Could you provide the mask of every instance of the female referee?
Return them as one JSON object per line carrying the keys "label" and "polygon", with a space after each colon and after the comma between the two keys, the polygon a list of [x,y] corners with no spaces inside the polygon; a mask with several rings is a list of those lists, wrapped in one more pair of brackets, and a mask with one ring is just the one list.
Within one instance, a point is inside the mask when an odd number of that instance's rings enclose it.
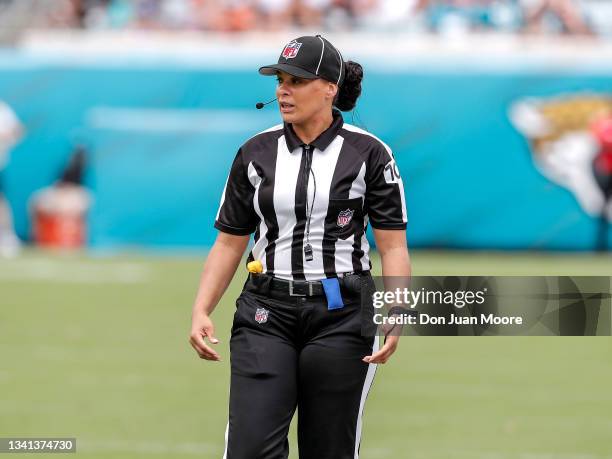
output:
{"label": "female referee", "polygon": [[210,316],[236,271],[253,232],[255,243],[248,257],[249,276],[237,301],[230,341],[231,365],[230,401],[224,459],[268,459],[288,457],[287,432],[297,406],[298,410],[298,443],[300,459],[353,459],[359,456],[363,408],[378,363],[385,363],[397,348],[399,336],[387,336],[381,349],[375,336],[363,333],[360,290],[374,288],[370,274],[369,245],[364,233],[369,222],[372,227],[385,276],[410,276],[410,265],[405,232],[407,222],[402,182],[389,147],[368,132],[343,122],[341,111],[352,110],[361,92],[362,66],[352,61],[345,62],[337,49],[320,35],[296,38],[284,47],[277,63],[259,68],[260,74],[277,76],[276,94],[283,123],[256,135],[241,146],[232,165],[214,225],[220,232],[206,260],[193,310],[190,343],[202,359],[220,361],[220,355],[210,346],[218,343]]}

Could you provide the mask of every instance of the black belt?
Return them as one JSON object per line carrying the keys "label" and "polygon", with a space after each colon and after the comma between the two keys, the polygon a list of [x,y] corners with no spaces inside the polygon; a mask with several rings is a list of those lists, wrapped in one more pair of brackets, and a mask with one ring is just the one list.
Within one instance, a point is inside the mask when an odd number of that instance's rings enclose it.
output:
{"label": "black belt", "polygon": [[320,281],[293,281],[276,278],[272,278],[271,281],[270,286],[272,290],[277,290],[286,293],[290,296],[319,296],[324,295],[324,291],[323,286]]}
{"label": "black belt", "polygon": [[[283,293],[290,296],[300,297],[321,296],[325,294],[323,286],[320,281],[287,280],[262,274],[249,274],[249,281],[255,286],[261,286],[266,285],[268,289]],[[358,288],[359,282],[349,282],[347,278],[357,278],[360,276],[369,274],[369,270],[361,273],[351,273],[339,278],[340,286],[343,288],[354,291]]]}

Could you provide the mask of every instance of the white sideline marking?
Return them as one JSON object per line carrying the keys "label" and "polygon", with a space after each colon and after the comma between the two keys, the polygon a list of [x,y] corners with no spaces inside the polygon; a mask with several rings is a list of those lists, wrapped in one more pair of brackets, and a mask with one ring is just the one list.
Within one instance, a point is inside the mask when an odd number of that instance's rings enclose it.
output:
{"label": "white sideline marking", "polygon": [[14,259],[6,262],[0,262],[0,281],[44,281],[64,283],[91,284],[106,284],[110,283],[127,284],[145,283],[151,279],[152,275],[151,270],[144,264],[122,262],[118,263],[79,262],[58,260],[40,260]]}
{"label": "white sideline marking", "polygon": [[[433,459],[438,458],[469,459],[612,459],[611,455],[599,455],[587,453],[558,453],[534,452],[512,453],[491,451],[487,452],[479,451],[455,450],[451,452],[447,451],[434,450],[428,451],[418,451],[410,450],[410,459]],[[395,452],[391,449],[387,448],[379,448],[375,447],[371,448],[366,447],[360,452],[370,459],[386,459],[392,457]]]}
{"label": "white sideline marking", "polygon": [[84,453],[107,452],[140,453],[146,454],[167,455],[173,453],[177,454],[194,455],[204,457],[204,454],[208,453],[212,454],[218,450],[218,445],[206,443],[167,443],[156,441],[152,442],[146,441],[129,442],[123,441],[115,441],[111,440],[107,441],[84,441],[78,441],[79,452]]}
{"label": "white sideline marking", "polygon": [[[490,451],[489,452],[477,451],[456,451],[453,453],[458,453],[458,457],[485,459],[612,459],[612,456],[608,455],[600,455],[588,453],[574,453],[540,452],[528,452],[514,453]],[[429,457],[429,454],[423,454],[422,457]]]}

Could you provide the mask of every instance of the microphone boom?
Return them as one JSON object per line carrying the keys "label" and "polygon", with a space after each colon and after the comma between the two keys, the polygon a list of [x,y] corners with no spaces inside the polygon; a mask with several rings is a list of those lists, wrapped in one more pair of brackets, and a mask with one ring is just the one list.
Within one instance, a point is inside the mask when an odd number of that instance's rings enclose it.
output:
{"label": "microphone boom", "polygon": [[277,100],[277,98],[275,98],[265,103],[261,102],[259,102],[255,105],[256,107],[256,109],[262,109],[264,106],[269,104]]}

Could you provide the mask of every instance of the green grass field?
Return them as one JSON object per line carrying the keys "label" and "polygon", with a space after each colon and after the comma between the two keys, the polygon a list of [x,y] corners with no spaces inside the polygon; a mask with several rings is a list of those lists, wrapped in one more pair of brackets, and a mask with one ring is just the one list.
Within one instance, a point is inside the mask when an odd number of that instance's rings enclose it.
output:
{"label": "green grass field", "polygon": [[[30,251],[20,259],[0,261],[0,436],[77,436],[79,458],[221,458],[227,409],[229,369],[228,339],[234,303],[246,273],[240,272],[214,315],[223,363],[201,362],[188,344],[191,307],[203,258],[126,256],[99,258],[54,256]],[[398,351],[388,365],[380,367],[366,406],[361,458],[366,459],[391,458],[432,459],[612,459],[612,339],[607,337],[482,337],[478,338],[404,337]],[[612,275],[612,257],[581,255],[550,255],[416,251],[412,254],[415,275]],[[292,439],[292,459],[298,456]]]}

